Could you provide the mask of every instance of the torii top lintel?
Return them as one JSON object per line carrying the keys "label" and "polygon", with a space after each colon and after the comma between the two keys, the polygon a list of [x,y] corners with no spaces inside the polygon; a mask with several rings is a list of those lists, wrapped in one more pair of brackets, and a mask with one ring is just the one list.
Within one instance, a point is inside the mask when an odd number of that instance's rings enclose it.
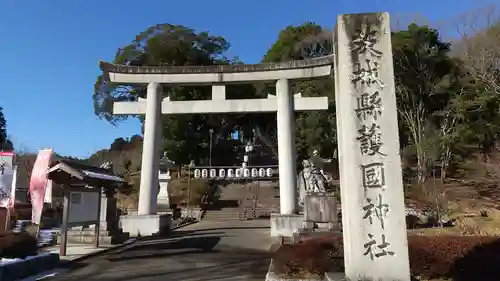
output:
{"label": "torii top lintel", "polygon": [[100,68],[111,82],[137,84],[155,82],[159,83],[187,85],[250,83],[257,81],[274,81],[279,79],[302,80],[324,77],[331,75],[333,67],[333,55],[328,55],[322,57],[278,63],[246,64],[234,65],[196,66],[134,66],[120,65],[99,61]]}

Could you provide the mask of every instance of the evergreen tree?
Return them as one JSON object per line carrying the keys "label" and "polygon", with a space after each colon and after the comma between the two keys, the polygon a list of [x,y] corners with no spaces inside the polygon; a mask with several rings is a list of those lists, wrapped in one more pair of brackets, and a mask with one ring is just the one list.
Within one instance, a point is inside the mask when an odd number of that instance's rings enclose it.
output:
{"label": "evergreen tree", "polygon": [[4,108],[0,107],[0,150],[2,150],[4,149],[4,145],[8,142],[7,137],[6,119],[5,118],[3,113],[3,109]]}

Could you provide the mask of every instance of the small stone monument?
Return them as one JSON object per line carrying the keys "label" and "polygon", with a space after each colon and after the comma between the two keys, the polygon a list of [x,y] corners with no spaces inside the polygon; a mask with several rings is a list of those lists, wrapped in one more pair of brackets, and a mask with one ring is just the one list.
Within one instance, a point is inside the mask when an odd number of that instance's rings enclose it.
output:
{"label": "small stone monument", "polygon": [[339,230],[338,226],[337,211],[337,200],[333,193],[329,192],[329,183],[326,178],[320,167],[325,163],[331,162],[331,160],[324,159],[320,157],[318,151],[314,149],[313,156],[308,159],[303,160],[302,164],[303,168],[298,177],[298,182],[297,186],[299,190],[299,207],[303,207],[304,222],[302,227],[295,236],[295,239],[311,238],[318,235],[323,235],[334,230]]}

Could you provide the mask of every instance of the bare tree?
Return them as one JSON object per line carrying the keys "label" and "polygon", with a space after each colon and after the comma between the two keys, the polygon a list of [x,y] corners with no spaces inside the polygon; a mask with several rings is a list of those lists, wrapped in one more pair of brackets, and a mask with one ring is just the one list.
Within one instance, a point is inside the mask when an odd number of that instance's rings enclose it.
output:
{"label": "bare tree", "polygon": [[[400,101],[398,108],[399,113],[405,125],[410,131],[411,140],[415,149],[417,161],[417,182],[421,183],[425,182],[428,171],[428,161],[429,157],[428,152],[430,135],[429,137],[428,119],[429,114],[424,101],[421,97],[424,95],[432,96],[435,92],[438,84],[432,70],[426,70],[424,71],[420,71],[421,81],[425,81],[425,87],[420,88],[418,93],[414,93],[413,90],[409,89],[401,83],[397,83],[396,92]],[[421,65],[420,67],[425,67],[427,66]],[[398,63],[403,63],[399,61]],[[410,66],[410,64],[405,65]]]}
{"label": "bare tree", "polygon": [[455,43],[453,53],[461,58],[470,73],[476,80],[481,82],[486,89],[500,94],[500,11],[497,6],[492,5],[485,8],[474,10],[460,16],[457,21],[457,31],[461,40]]}
{"label": "bare tree", "polygon": [[451,137],[455,131],[459,120],[456,110],[452,109],[445,110],[443,119],[440,125],[439,135],[440,139],[440,153],[441,171],[440,176],[442,181],[446,178],[447,170],[449,166],[451,160],[452,152],[452,139]]}
{"label": "bare tree", "polygon": [[255,133],[256,137],[263,145],[266,148],[270,151],[273,159],[277,160],[278,158],[278,149],[277,134],[276,127],[272,125],[267,125],[265,129],[263,131],[261,128],[257,127]]}
{"label": "bare tree", "polygon": [[391,14],[391,29],[393,32],[397,32],[402,30],[406,30],[409,24],[414,23],[423,26],[423,25],[436,26],[433,22],[432,25],[429,20],[424,16],[420,14],[416,13],[393,13],[395,14]]}

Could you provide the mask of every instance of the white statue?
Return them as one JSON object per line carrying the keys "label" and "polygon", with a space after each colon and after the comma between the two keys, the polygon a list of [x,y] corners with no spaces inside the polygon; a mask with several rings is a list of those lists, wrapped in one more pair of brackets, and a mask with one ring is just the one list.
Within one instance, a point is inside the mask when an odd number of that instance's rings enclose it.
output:
{"label": "white statue", "polygon": [[314,165],[311,161],[307,160],[303,160],[303,166],[302,177],[304,178],[306,186],[306,192],[326,192],[325,183],[326,183],[326,179],[320,169]]}
{"label": "white statue", "polygon": [[322,175],[326,180],[329,185],[333,179],[331,176],[327,175],[324,171],[326,166],[331,163],[333,159],[326,159],[321,157],[317,149],[314,149],[310,161],[314,167],[316,167]]}
{"label": "white statue", "polygon": [[326,163],[330,163],[332,159],[324,159],[320,157],[318,151],[314,149],[313,155],[310,159],[306,159],[302,161],[303,168],[298,177],[298,182],[297,186],[299,194],[299,204],[303,206],[303,201],[307,193],[314,192],[326,192],[328,187],[329,183],[326,176],[322,170],[321,166]]}

